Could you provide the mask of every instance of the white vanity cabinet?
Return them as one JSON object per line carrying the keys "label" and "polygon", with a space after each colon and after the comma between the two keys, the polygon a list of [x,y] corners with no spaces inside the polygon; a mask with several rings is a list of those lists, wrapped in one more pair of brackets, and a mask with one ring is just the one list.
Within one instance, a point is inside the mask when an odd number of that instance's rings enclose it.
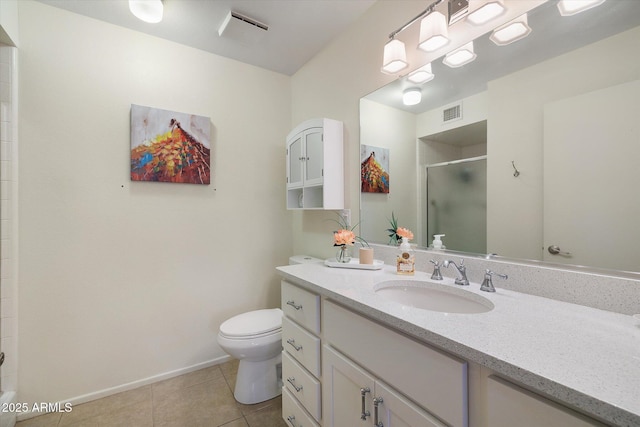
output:
{"label": "white vanity cabinet", "polygon": [[287,209],[344,209],[343,134],[343,123],[339,121],[323,118],[305,121],[292,130],[286,138],[286,149]]}
{"label": "white vanity cabinet", "polygon": [[330,347],[323,346],[323,370],[325,374],[324,391],[324,426],[338,427],[356,425],[355,420],[362,420],[358,425],[377,427],[446,427],[427,412],[410,401],[392,388],[362,369],[356,364]]}
{"label": "white vanity cabinet", "polygon": [[589,427],[598,426],[602,427],[606,425],[536,394],[530,392],[514,384],[490,374],[486,379],[485,395],[487,420],[484,424],[488,426],[505,427],[509,426],[530,427]]}
{"label": "white vanity cabinet", "polygon": [[451,356],[390,329],[326,299],[323,303],[323,411],[324,427],[338,427],[353,425],[344,420],[353,418],[354,411],[363,411],[372,413],[374,426],[377,405],[378,421],[384,426],[443,426],[468,427],[468,401],[467,362]]}
{"label": "white vanity cabinet", "polygon": [[320,337],[320,296],[298,287],[286,281],[281,282],[281,306],[283,311],[282,328],[283,363],[282,368],[283,392],[283,419],[291,425],[297,427],[303,426],[316,427],[321,419],[321,383],[319,378],[321,374]]}

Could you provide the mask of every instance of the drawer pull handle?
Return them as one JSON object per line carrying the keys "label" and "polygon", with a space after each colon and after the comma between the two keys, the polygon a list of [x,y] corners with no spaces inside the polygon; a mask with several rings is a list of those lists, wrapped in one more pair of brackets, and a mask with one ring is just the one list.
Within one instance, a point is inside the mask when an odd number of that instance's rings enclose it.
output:
{"label": "drawer pull handle", "polygon": [[298,345],[297,346],[294,339],[288,339],[287,342],[289,344],[297,351],[300,351],[303,347],[304,346]]}
{"label": "drawer pull handle", "polygon": [[361,388],[360,390],[362,401],[361,414],[360,416],[361,420],[366,420],[367,417],[371,415],[369,411],[365,409],[365,395],[370,392],[370,390],[367,386],[366,388]]}
{"label": "drawer pull handle", "polygon": [[287,417],[287,421],[294,427],[297,427],[295,423],[294,424],[295,420],[295,416],[291,415]]}
{"label": "drawer pull handle", "polygon": [[303,390],[303,386],[296,386],[295,382],[295,378],[294,377],[291,377],[287,378],[287,380],[294,388],[296,392],[299,392]]}
{"label": "drawer pull handle", "polygon": [[292,306],[295,310],[299,310],[302,309],[302,305],[297,305],[294,300],[290,300],[285,304]]}
{"label": "drawer pull handle", "polygon": [[379,415],[378,413],[379,405],[384,402],[382,397],[378,397],[373,399],[374,407],[374,427],[384,427],[383,423],[379,420]]}

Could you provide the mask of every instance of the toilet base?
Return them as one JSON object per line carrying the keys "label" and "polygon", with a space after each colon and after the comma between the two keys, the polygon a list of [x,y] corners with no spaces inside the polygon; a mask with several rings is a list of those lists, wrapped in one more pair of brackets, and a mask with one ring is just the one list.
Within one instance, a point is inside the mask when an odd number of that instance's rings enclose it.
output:
{"label": "toilet base", "polygon": [[242,359],[239,363],[234,392],[234,396],[237,401],[244,404],[253,404],[272,399],[280,395],[282,391],[281,364],[281,352],[276,357],[263,361],[256,362]]}

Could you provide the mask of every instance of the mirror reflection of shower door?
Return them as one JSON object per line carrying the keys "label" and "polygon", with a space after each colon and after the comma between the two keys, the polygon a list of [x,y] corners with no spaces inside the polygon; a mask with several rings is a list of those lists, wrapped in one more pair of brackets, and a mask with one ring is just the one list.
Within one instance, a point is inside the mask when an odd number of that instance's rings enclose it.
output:
{"label": "mirror reflection of shower door", "polygon": [[443,241],[447,249],[466,252],[479,253],[486,253],[486,194],[486,155],[482,157],[427,166],[426,171],[427,207],[427,234],[423,241],[432,243],[434,234],[445,234]]}

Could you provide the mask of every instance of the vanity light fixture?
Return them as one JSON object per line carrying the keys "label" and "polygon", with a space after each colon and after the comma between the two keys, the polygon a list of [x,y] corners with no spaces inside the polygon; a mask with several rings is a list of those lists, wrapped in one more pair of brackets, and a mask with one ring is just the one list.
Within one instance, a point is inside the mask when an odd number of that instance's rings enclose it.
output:
{"label": "vanity light fixture", "polygon": [[382,72],[389,74],[394,74],[408,67],[408,64],[406,58],[405,44],[401,41],[396,39],[391,39],[384,47],[383,61]]}
{"label": "vanity light fixture", "polygon": [[473,41],[472,41],[459,48],[447,54],[444,59],[443,63],[448,66],[454,68],[460,67],[473,61],[477,56],[474,52]]}
{"label": "vanity light fixture", "polygon": [[494,30],[490,38],[496,45],[501,46],[507,45],[528,36],[532,31],[528,24],[527,13]]}
{"label": "vanity light fixture", "polygon": [[432,52],[437,50],[449,43],[447,18],[441,13],[437,11],[433,11],[423,18],[420,25],[420,35],[418,47],[427,52]]}
{"label": "vanity light fixture", "polygon": [[421,92],[420,88],[415,87],[407,89],[403,92],[403,104],[409,106],[416,105],[421,102]]}
{"label": "vanity light fixture", "polygon": [[432,80],[435,76],[432,71],[431,63],[430,63],[412,72],[407,76],[407,80],[413,83],[418,84],[422,84]]}
{"label": "vanity light fixture", "polygon": [[503,0],[495,0],[491,1],[481,0],[470,0],[469,10],[470,10],[466,20],[475,25],[482,25],[499,16],[504,13],[506,9],[503,4]]}
{"label": "vanity light fixture", "polygon": [[570,16],[587,10],[602,4],[606,0],[560,0],[557,5],[561,15],[564,16]]}
{"label": "vanity light fixture", "polygon": [[150,23],[157,23],[161,21],[163,17],[163,5],[162,0],[129,0],[129,9],[138,19]]}

